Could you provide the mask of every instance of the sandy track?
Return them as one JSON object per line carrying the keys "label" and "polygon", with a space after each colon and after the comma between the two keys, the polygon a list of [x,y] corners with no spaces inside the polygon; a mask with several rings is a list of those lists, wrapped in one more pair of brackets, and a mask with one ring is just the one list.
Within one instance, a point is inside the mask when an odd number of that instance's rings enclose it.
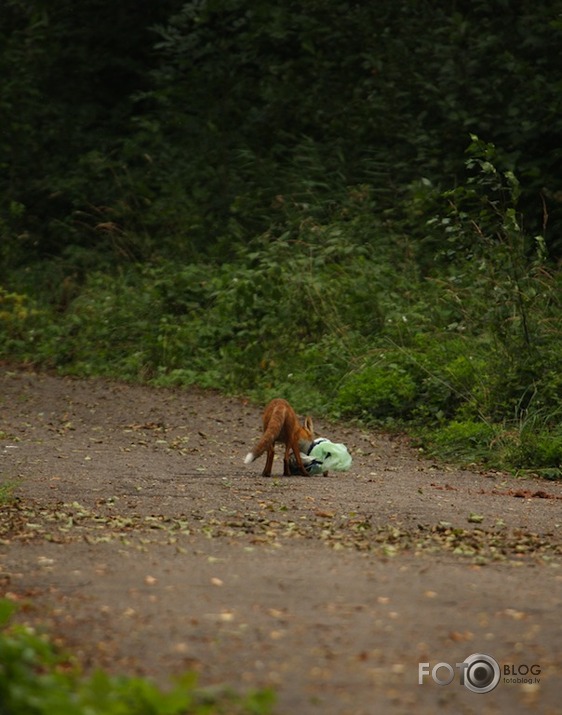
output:
{"label": "sandy track", "polygon": [[[18,502],[0,511],[0,590],[29,605],[18,617],[44,626],[90,665],[102,665],[116,672],[141,672],[161,680],[190,668],[199,671],[201,684],[227,683],[237,687],[273,686],[278,692],[277,713],[352,715],[383,713],[559,713],[562,682],[562,569],[562,484],[446,468],[419,458],[406,442],[357,429],[319,423],[317,431],[347,444],[355,460],[351,471],[343,475],[262,479],[260,462],[244,468],[243,455],[259,433],[259,409],[245,402],[198,390],[168,391],[96,380],[84,381],[5,370],[0,375],[0,479],[17,483]],[[501,679],[492,693],[475,693],[460,684],[456,665],[475,652],[491,655],[500,665]],[[419,662],[451,663],[456,678],[441,688],[428,677],[418,685]]]}

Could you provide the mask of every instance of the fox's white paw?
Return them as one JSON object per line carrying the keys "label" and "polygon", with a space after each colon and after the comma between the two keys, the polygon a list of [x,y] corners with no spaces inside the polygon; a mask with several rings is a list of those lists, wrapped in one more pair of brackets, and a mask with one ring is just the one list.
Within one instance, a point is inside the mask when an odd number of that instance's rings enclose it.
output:
{"label": "fox's white paw", "polygon": [[248,464],[254,461],[254,456],[252,452],[249,452],[246,456],[243,463]]}

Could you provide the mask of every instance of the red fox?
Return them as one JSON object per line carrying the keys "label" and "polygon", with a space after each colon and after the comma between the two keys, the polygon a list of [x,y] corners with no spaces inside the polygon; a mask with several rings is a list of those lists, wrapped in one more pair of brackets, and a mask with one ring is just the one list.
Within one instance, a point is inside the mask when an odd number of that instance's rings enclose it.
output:
{"label": "red fox", "polygon": [[297,415],[289,403],[285,399],[275,398],[268,404],[263,414],[263,424],[264,432],[261,439],[247,455],[244,461],[248,465],[267,451],[267,460],[262,474],[265,478],[270,476],[274,457],[274,442],[281,442],[285,443],[284,466],[283,476],[290,476],[289,456],[292,449],[300,473],[304,476],[308,476],[301,458],[301,451],[306,452],[309,445],[313,439],[313,426],[312,419],[307,416],[302,425],[299,421]]}

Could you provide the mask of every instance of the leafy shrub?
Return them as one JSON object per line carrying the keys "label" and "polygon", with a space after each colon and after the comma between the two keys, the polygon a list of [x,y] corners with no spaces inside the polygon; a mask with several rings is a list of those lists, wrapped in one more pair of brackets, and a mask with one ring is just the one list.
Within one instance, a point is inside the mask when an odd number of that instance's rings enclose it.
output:
{"label": "leafy shrub", "polygon": [[9,601],[0,600],[0,700],[3,712],[12,715],[125,715],[267,715],[271,710],[274,698],[270,691],[256,691],[242,697],[227,691],[219,694],[197,688],[195,674],[188,674],[181,678],[170,689],[163,691],[147,679],[110,675],[100,670],[86,677],[75,662],[66,654],[58,652],[47,638],[37,635],[32,629],[22,626],[6,627],[15,607]]}
{"label": "leafy shrub", "polygon": [[366,367],[359,372],[351,374],[347,377],[338,391],[336,403],[342,414],[361,416],[370,421],[383,422],[409,416],[413,408],[417,390],[415,382],[406,369],[395,362],[388,363],[382,361],[377,364]]}
{"label": "leafy shrub", "polygon": [[40,312],[35,306],[33,301],[25,294],[7,290],[0,285],[0,351],[17,351],[25,345],[28,331],[35,319],[40,317]]}
{"label": "leafy shrub", "polygon": [[484,422],[471,420],[461,421],[454,420],[443,426],[425,433],[425,441],[430,451],[444,459],[450,459],[466,463],[482,462],[489,457],[491,445],[497,434],[497,430],[491,425]]}
{"label": "leafy shrub", "polygon": [[511,431],[510,435],[511,439],[506,443],[504,457],[509,464],[517,469],[528,469],[531,464],[534,470],[550,478],[558,478],[562,476],[562,429],[560,419],[562,412],[560,408],[553,411],[541,407],[538,401],[532,401],[528,408],[521,413],[518,428]]}
{"label": "leafy shrub", "polygon": [[521,443],[515,455],[511,455],[511,460],[514,466],[523,467],[532,464],[538,469],[551,468],[555,468],[562,473],[562,434],[559,428],[555,431],[525,431],[521,436]]}

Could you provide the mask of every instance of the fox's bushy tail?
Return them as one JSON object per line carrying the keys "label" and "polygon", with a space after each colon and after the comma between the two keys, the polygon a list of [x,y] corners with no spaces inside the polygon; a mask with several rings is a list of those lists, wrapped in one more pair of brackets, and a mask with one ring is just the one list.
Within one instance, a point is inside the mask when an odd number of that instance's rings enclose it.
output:
{"label": "fox's bushy tail", "polygon": [[251,451],[247,454],[244,460],[244,464],[249,464],[257,459],[267,451],[271,447],[279,436],[283,427],[285,416],[285,411],[278,410],[273,412],[270,417],[269,421],[261,438]]}
{"label": "fox's bushy tail", "polygon": [[262,455],[273,445],[278,434],[279,433],[269,427],[263,435],[259,442],[254,447],[246,456],[244,460],[244,464],[249,464],[257,459]]}

